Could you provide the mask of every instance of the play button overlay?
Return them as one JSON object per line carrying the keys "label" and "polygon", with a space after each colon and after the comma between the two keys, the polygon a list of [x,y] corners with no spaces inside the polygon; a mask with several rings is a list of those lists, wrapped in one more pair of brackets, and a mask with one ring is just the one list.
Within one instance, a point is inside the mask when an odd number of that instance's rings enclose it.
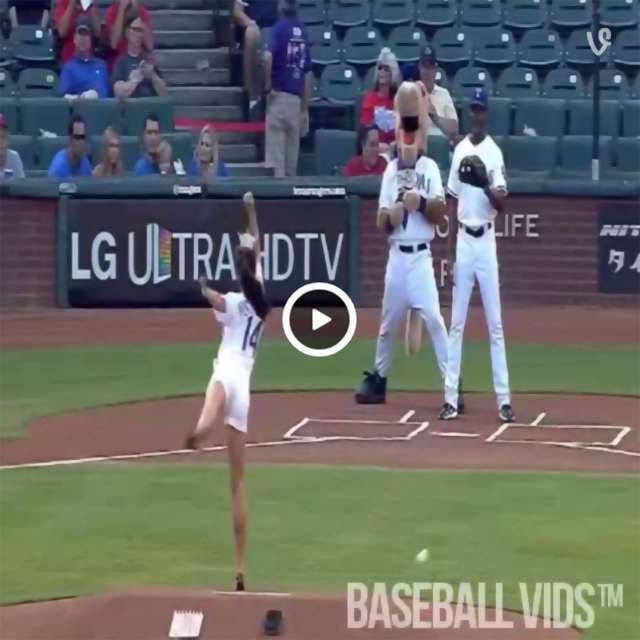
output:
{"label": "play button overlay", "polygon": [[282,317],[283,330],[287,339],[294,348],[305,355],[313,357],[328,357],[336,354],[348,345],[356,332],[357,318],[355,307],[349,296],[337,286],[329,283],[316,282],[303,285],[291,295],[284,306]]}

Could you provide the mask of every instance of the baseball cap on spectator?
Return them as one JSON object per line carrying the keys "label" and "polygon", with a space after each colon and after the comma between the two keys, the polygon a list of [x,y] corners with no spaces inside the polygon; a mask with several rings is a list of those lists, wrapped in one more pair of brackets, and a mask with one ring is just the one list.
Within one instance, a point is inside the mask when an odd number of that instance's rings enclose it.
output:
{"label": "baseball cap on spectator", "polygon": [[7,131],[8,129],[8,123],[7,119],[4,114],[0,113],[0,129]]}
{"label": "baseball cap on spectator", "polygon": [[405,81],[417,81],[420,79],[420,75],[418,65],[411,63],[407,63],[402,66],[402,79]]}
{"label": "baseball cap on spectator", "polygon": [[473,89],[473,93],[471,97],[470,104],[471,109],[477,108],[487,110],[489,101],[487,91],[482,87],[477,87]]}
{"label": "baseball cap on spectator", "polygon": [[426,45],[421,53],[420,58],[420,65],[425,66],[437,66],[437,60],[435,52],[431,46]]}
{"label": "baseball cap on spectator", "polygon": [[82,15],[78,17],[76,27],[76,33],[79,33],[91,35],[91,24],[88,16]]}

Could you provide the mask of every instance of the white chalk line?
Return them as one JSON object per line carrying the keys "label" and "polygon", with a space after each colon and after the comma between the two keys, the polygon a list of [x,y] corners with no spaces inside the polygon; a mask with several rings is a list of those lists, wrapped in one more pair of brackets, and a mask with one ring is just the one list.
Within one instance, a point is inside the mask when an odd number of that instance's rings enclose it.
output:
{"label": "white chalk line", "polygon": [[410,410],[402,416],[399,421],[401,423],[405,423],[409,421],[415,414],[415,410]]}
{"label": "white chalk line", "polygon": [[270,598],[287,597],[292,597],[293,594],[289,592],[272,592],[264,591],[266,592],[245,591],[241,592],[235,591],[213,590],[207,592],[213,595],[225,596],[254,597],[266,597]]}
{"label": "white chalk line", "polygon": [[545,412],[541,412],[531,423],[531,426],[539,426],[542,421],[545,418],[546,414]]}
{"label": "white chalk line", "polygon": [[442,437],[478,438],[481,435],[476,433],[454,432],[450,432],[430,431],[430,435]]}

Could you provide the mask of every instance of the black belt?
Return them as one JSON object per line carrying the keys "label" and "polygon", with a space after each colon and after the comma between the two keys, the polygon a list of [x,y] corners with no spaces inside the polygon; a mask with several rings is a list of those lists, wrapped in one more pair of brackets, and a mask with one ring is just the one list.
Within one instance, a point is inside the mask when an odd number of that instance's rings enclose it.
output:
{"label": "black belt", "polygon": [[427,250],[429,246],[428,243],[422,243],[415,245],[398,245],[399,250],[404,253],[408,253],[409,254],[422,251]]}
{"label": "black belt", "polygon": [[492,227],[492,223],[488,223],[479,227],[470,227],[463,224],[459,222],[459,228],[464,230],[468,234],[475,238],[479,238],[483,236],[485,232],[490,230]]}

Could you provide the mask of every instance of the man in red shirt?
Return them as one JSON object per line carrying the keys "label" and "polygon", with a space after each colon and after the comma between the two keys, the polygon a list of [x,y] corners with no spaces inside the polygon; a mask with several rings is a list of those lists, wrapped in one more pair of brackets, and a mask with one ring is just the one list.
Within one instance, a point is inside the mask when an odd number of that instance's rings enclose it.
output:
{"label": "man in red shirt", "polygon": [[101,36],[100,21],[95,1],[85,11],[82,7],[80,0],[58,0],[54,19],[55,25],[58,35],[62,42],[61,58],[64,64],[74,57],[75,53],[75,48],[74,39],[79,16],[86,16],[89,20],[93,42],[97,42]]}
{"label": "man in red shirt", "polygon": [[137,12],[144,25],[143,42],[143,50],[146,55],[150,55],[153,51],[154,46],[153,39],[153,30],[150,13],[146,7],[138,0],[114,0],[113,4],[109,7],[106,17],[106,28],[107,40],[110,50],[108,57],[109,68],[112,69],[116,59],[120,56],[127,53],[127,41],[125,37],[124,28],[127,13],[137,10]]}
{"label": "man in red shirt", "polygon": [[387,161],[384,156],[380,156],[380,131],[374,124],[373,126],[363,128],[359,131],[357,140],[358,150],[358,155],[351,158],[345,167],[343,173],[345,177],[367,176],[372,175],[379,175],[383,174],[387,165]]}

